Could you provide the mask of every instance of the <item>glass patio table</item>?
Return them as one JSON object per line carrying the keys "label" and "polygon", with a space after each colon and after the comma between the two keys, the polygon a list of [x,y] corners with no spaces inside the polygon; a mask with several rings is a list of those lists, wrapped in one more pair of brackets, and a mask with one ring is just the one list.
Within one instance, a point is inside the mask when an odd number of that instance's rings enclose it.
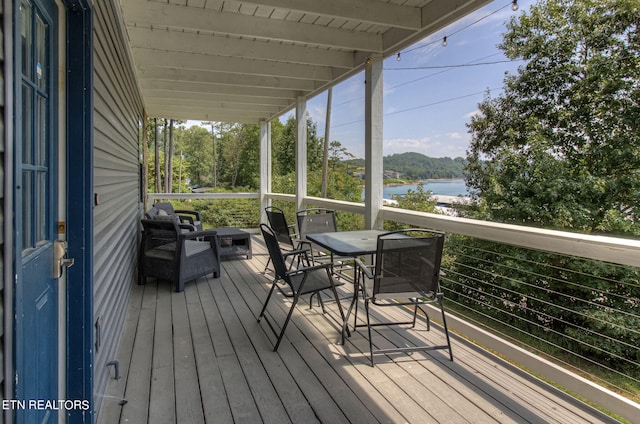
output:
{"label": "glass patio table", "polygon": [[330,252],[339,256],[351,257],[355,257],[372,254],[376,253],[378,235],[385,233],[385,231],[379,230],[359,230],[357,231],[331,232],[325,233],[312,233],[306,235],[307,239],[320,246],[326,249]]}
{"label": "glass patio table", "polygon": [[[306,238],[317,245],[338,256],[356,258],[360,256],[371,255],[376,254],[378,236],[387,232],[380,230],[358,230],[354,231],[319,233],[306,234]],[[344,336],[345,332],[350,335],[348,328],[348,319],[358,298],[357,281],[354,274],[354,284],[353,297],[347,313],[345,316],[342,329],[342,339],[344,345]]]}

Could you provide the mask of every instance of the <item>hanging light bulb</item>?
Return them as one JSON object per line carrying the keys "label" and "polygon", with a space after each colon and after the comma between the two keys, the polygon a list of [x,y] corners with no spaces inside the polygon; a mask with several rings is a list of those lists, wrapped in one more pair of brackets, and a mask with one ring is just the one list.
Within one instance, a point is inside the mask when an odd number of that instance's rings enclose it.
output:
{"label": "hanging light bulb", "polygon": [[366,63],[366,65],[371,65],[372,62],[370,58],[367,58]]}
{"label": "hanging light bulb", "polygon": [[443,38],[442,45],[446,47],[447,45],[447,38],[445,35]]}
{"label": "hanging light bulb", "polygon": [[513,11],[517,11],[519,7],[517,1],[518,0],[513,0],[512,3],[512,9]]}
{"label": "hanging light bulb", "polygon": [[396,60],[399,61],[397,62],[401,61],[401,55],[399,51],[397,54]]}

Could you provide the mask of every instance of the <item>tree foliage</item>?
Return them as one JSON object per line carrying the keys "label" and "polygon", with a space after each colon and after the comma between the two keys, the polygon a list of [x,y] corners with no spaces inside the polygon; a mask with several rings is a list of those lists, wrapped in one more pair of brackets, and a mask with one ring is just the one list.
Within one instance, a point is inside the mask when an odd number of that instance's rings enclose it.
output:
{"label": "tree foliage", "polygon": [[463,174],[464,159],[459,157],[454,159],[448,157],[442,158],[432,158],[419,153],[411,152],[406,153],[396,154],[384,157],[383,161],[385,170],[392,170],[401,173],[403,177],[412,180],[435,179],[462,178]]}
{"label": "tree foliage", "polygon": [[486,97],[479,107],[481,113],[473,118],[469,126],[472,138],[466,171],[468,184],[472,191],[490,206],[489,219],[587,232],[606,231],[640,233],[637,217],[640,194],[640,40],[638,29],[640,2],[636,0],[542,0],[521,16],[512,18],[500,46],[509,58],[526,60],[516,74],[505,77],[504,93],[496,98]]}
{"label": "tree foliage", "polygon": [[[489,220],[592,233],[640,235],[638,216],[640,197],[640,40],[638,32],[640,5],[639,0],[540,0],[531,10],[511,19],[500,46],[509,58],[526,60],[515,75],[505,75],[504,93],[495,98],[486,97],[479,106],[480,113],[469,124],[472,139],[467,158],[466,174],[468,187],[479,200],[477,207],[459,211],[465,215]],[[552,349],[574,352],[576,357],[600,363],[606,377],[622,369],[636,379],[640,378],[640,333],[637,328],[640,311],[640,289],[637,269],[507,246],[475,239],[451,238],[449,246],[458,253],[452,268],[449,297],[482,313],[510,331],[516,330],[536,341],[545,340]]]}

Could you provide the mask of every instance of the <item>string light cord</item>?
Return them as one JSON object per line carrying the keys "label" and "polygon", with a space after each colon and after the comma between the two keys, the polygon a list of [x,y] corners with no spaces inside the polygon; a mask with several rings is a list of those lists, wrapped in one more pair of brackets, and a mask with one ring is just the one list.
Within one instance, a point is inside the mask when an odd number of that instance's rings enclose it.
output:
{"label": "string light cord", "polygon": [[457,30],[450,34],[446,35],[443,39],[439,39],[423,44],[417,46],[403,51],[398,53],[398,58],[403,54],[407,53],[433,45],[437,43],[441,43],[445,40],[449,40],[451,36],[453,36],[490,17],[499,12],[509,7],[513,10],[514,6],[514,2],[510,1],[509,3],[480,18]]}
{"label": "string light cord", "polygon": [[[382,116],[389,116],[419,109],[438,105],[470,97],[472,97],[500,90],[504,88],[504,86],[502,87],[489,88],[485,90],[477,92],[450,98],[437,101],[426,104],[416,106],[409,108],[387,113]],[[363,119],[353,121],[349,122],[335,125],[331,125],[331,129],[350,125],[357,123],[364,122]]]}
{"label": "string light cord", "polygon": [[[442,70],[411,80],[403,82],[393,86],[390,86],[389,89],[394,89],[403,86],[407,85],[443,74],[451,71],[455,68],[448,68],[443,70]],[[483,61],[492,57],[498,56],[502,55],[502,52],[498,52],[474,60],[466,63],[476,63],[480,61]]]}
{"label": "string light cord", "polygon": [[[393,86],[388,87],[388,89],[394,89],[417,82],[426,79],[434,77],[450,71],[455,68],[446,68],[446,69],[424,76],[411,80],[403,82]],[[473,64],[490,58],[495,56],[502,55],[501,51],[493,54],[482,57],[469,62],[467,64]],[[364,98],[364,96],[359,96],[359,97],[352,99],[333,105],[333,107],[336,107],[344,105],[360,100]],[[410,69],[418,69],[416,68],[407,68]],[[401,69],[399,68],[392,68],[395,69]]]}
{"label": "string light cord", "polygon": [[447,69],[467,67],[473,67],[478,66],[498,64],[505,63],[512,63],[512,62],[524,60],[525,59],[511,60],[505,60],[485,62],[472,63],[449,65],[430,66],[408,67],[384,68],[389,71],[406,70],[415,70],[438,69]]}

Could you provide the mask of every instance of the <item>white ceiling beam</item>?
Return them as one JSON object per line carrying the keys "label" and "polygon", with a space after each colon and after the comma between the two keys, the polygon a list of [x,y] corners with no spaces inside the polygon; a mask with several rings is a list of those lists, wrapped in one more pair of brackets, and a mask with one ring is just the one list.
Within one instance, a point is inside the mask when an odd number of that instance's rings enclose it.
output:
{"label": "white ceiling beam", "polygon": [[278,109],[287,106],[291,103],[289,99],[280,99],[264,97],[221,94],[215,93],[192,92],[155,89],[144,90],[144,97],[151,102],[161,99],[194,100],[195,101],[215,101],[239,104],[254,105],[272,106]]}
{"label": "white ceiling beam", "polygon": [[140,85],[144,94],[150,89],[156,89],[176,91],[181,91],[193,93],[200,93],[234,95],[245,96],[254,96],[267,98],[291,100],[303,94],[300,91],[257,87],[243,87],[227,85],[195,82],[177,81],[151,80],[140,79]]}
{"label": "white ceiling beam", "polygon": [[258,41],[235,39],[225,37],[156,29],[142,28],[131,26],[127,30],[130,37],[132,48],[140,48],[173,51],[184,51],[201,54],[238,57],[253,59],[335,67],[351,69],[354,65],[353,52],[346,52]]}
{"label": "white ceiling beam", "polygon": [[308,92],[314,91],[317,87],[313,81],[296,79],[248,75],[240,73],[235,74],[229,73],[200,71],[196,71],[173,68],[151,68],[137,71],[140,79],[164,80],[173,81],[196,82],[251,87],[278,88]]}
{"label": "white ceiling beam", "polygon": [[170,107],[165,109],[161,108],[155,109],[147,108],[147,116],[152,117],[187,120],[196,120],[235,123],[245,123],[256,124],[262,120],[267,120],[271,117],[259,114],[241,113],[234,112],[230,113],[217,112],[209,110],[186,108],[176,108]]}
{"label": "white ceiling beam", "polygon": [[429,29],[436,30],[458,20],[492,1],[493,0],[433,0],[421,8],[421,12],[423,24],[423,29]]}
{"label": "white ceiling beam", "polygon": [[167,66],[192,70],[203,70],[219,72],[242,72],[248,74],[262,76],[274,76],[321,81],[330,81],[340,74],[328,67],[276,62],[272,61],[207,55],[184,52],[166,51],[136,48],[132,51],[139,69]]}
{"label": "white ceiling beam", "polygon": [[214,98],[205,101],[197,100],[169,99],[162,99],[146,98],[145,102],[148,108],[178,107],[183,108],[203,109],[216,111],[237,112],[250,112],[269,116],[277,112],[279,108],[272,106],[251,105],[243,104],[236,104],[228,102],[224,103],[219,102]]}
{"label": "white ceiling beam", "polygon": [[218,11],[213,9],[207,9],[152,2],[147,3],[137,2],[124,2],[125,20],[152,27],[164,27],[197,31],[204,31],[220,34],[306,44],[317,45],[353,50],[361,50],[375,52],[382,52],[382,35],[374,33],[362,32],[285,20],[277,21],[273,19]]}
{"label": "white ceiling beam", "polygon": [[416,7],[404,6],[391,3],[375,2],[368,0],[352,0],[346,1],[330,0],[249,0],[244,4],[253,4],[259,6],[267,6],[275,8],[292,10],[298,12],[316,14],[335,18],[351,20],[378,25],[416,30],[421,28],[421,22],[420,9]]}

